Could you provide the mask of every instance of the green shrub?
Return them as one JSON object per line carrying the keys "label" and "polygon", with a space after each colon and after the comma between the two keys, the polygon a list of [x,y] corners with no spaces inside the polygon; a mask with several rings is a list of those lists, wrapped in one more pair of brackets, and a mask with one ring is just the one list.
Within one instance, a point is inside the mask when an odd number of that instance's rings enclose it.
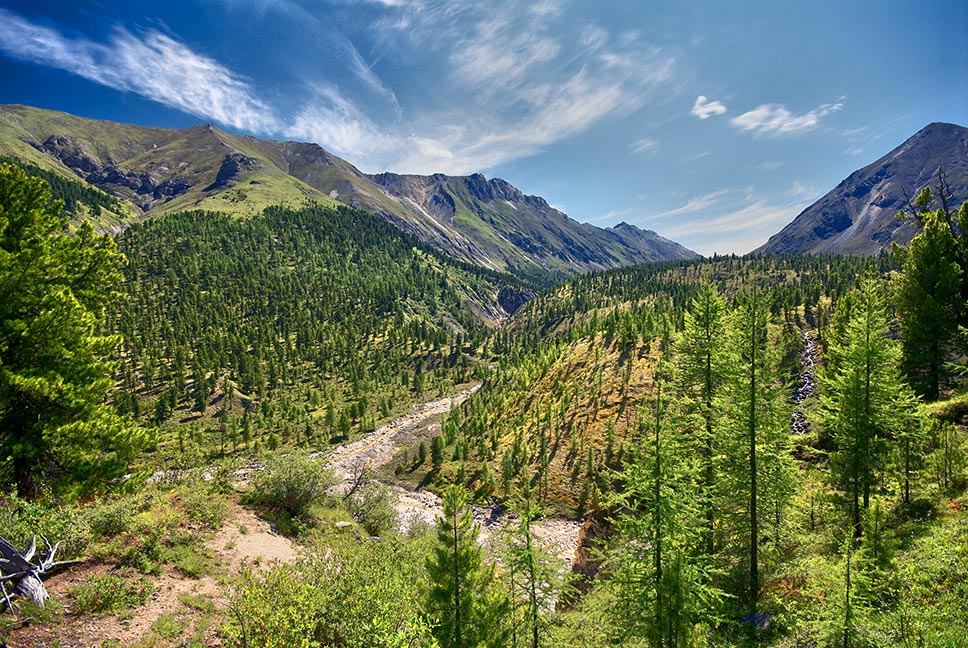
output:
{"label": "green shrub", "polygon": [[58,559],[67,559],[80,556],[90,543],[90,527],[83,521],[78,505],[63,505],[48,499],[34,501],[18,498],[15,494],[5,495],[0,494],[0,534],[19,549],[24,550],[29,546],[32,538],[36,538],[39,552],[45,549],[43,538],[47,538],[51,544],[61,542],[57,555]]}
{"label": "green shrub", "polygon": [[147,579],[141,578],[135,581],[111,574],[101,574],[93,577],[87,582],[70,588],[69,595],[75,599],[75,609],[82,613],[101,613],[122,612],[147,602],[154,592],[154,587]]}
{"label": "green shrub", "polygon": [[296,566],[277,569],[258,575],[249,573],[241,577],[231,598],[229,620],[223,631],[228,646],[258,646],[288,648],[307,646],[343,646],[349,648],[430,648],[436,645],[420,610],[419,597],[415,596],[425,577],[423,566],[426,546],[417,542],[359,542],[348,535],[344,541],[329,544],[325,553]]}
{"label": "green shrub", "polygon": [[168,613],[161,614],[151,626],[153,632],[165,639],[172,640],[182,633],[189,623],[184,619],[176,618],[173,614]]}
{"label": "green shrub", "polygon": [[390,489],[380,483],[371,481],[366,484],[348,500],[347,505],[351,514],[365,529],[371,535],[381,535],[385,532],[395,528],[397,521],[397,513],[395,507],[398,498]]}
{"label": "green shrub", "polygon": [[291,454],[267,459],[265,470],[260,472],[253,478],[252,489],[246,498],[249,502],[278,511],[283,511],[293,517],[304,517],[308,514],[310,506],[324,497],[327,489],[335,483],[332,474],[320,463],[302,455]]}
{"label": "green shrub", "polygon": [[229,507],[225,497],[206,485],[194,485],[190,487],[184,487],[179,490],[179,500],[186,511],[191,522],[202,525],[216,531],[224,521],[228,513]]}

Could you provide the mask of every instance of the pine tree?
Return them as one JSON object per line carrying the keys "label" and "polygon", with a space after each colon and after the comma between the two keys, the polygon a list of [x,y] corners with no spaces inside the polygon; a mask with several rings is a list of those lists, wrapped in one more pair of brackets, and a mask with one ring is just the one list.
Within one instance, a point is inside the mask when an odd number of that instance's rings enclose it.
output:
{"label": "pine tree", "polygon": [[485,646],[502,646],[506,644],[507,632],[503,620],[508,610],[507,600],[493,585],[494,575],[493,567],[484,565],[482,551],[477,543],[478,529],[473,520],[471,508],[462,485],[452,485],[446,489],[443,499],[443,517],[437,523],[437,541],[427,562],[430,585],[424,596],[424,611],[434,623],[434,635],[442,646],[458,648]]}
{"label": "pine tree", "polygon": [[75,482],[101,481],[118,474],[146,440],[143,434],[104,401],[113,387],[112,364],[108,359],[120,343],[119,337],[101,335],[96,331],[105,307],[118,297],[119,269],[122,259],[111,237],[97,235],[89,224],[82,225],[74,236],[66,233],[67,222],[59,203],[53,202],[46,182],[28,177],[20,168],[0,163],[0,459],[4,480],[9,475],[21,495],[34,495],[38,480],[66,470],[66,478]]}

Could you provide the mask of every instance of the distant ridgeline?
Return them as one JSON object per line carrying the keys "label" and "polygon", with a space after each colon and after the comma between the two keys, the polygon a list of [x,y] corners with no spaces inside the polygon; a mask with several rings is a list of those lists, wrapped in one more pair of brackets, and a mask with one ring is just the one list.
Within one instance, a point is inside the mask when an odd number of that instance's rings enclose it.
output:
{"label": "distant ridgeline", "polygon": [[[474,373],[473,351],[487,330],[485,324],[508,316],[501,303],[513,304],[523,299],[528,287],[516,279],[456,262],[419,243],[380,218],[350,207],[314,207],[298,210],[275,207],[247,220],[208,211],[178,213],[133,225],[116,238],[127,259],[124,288],[128,296],[112,315],[127,344],[120,365],[120,380],[127,390],[118,396],[122,408],[162,423],[175,416],[180,420],[216,415],[231,422],[256,413],[257,403],[275,400],[300,403],[274,428],[304,441],[322,433],[339,436],[354,426],[364,429],[427,392],[470,380]],[[264,407],[259,415],[270,415],[271,407]]]}
{"label": "distant ridgeline", "polygon": [[93,214],[98,215],[101,208],[117,213],[123,209],[119,199],[106,193],[87,183],[68,179],[61,175],[16,158],[5,156],[0,156],[0,163],[6,163],[16,165],[22,168],[28,175],[43,179],[49,184],[53,199],[63,201],[65,210],[74,215],[78,214],[79,205],[83,205],[89,208]]}

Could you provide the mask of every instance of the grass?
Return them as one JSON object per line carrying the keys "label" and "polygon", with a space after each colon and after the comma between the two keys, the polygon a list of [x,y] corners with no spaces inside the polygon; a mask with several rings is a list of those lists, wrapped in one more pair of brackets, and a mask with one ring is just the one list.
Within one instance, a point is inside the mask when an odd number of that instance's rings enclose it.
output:
{"label": "grass", "polygon": [[173,640],[181,634],[189,624],[187,620],[172,614],[166,613],[160,615],[151,627],[152,631],[164,639]]}
{"label": "grass", "polygon": [[155,591],[154,585],[144,577],[136,580],[112,574],[100,574],[94,576],[87,582],[70,588],[69,593],[75,602],[74,609],[79,612],[89,614],[124,613],[147,602]]}

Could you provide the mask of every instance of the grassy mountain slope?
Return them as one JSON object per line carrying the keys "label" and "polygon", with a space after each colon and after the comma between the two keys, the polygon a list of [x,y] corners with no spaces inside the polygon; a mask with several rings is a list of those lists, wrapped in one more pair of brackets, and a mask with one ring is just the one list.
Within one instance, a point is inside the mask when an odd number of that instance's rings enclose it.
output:
{"label": "grassy mountain slope", "polygon": [[128,217],[133,220],[144,214],[164,214],[189,209],[208,209],[252,216],[273,203],[299,207],[311,201],[327,204],[338,202],[379,214],[411,234],[451,256],[480,266],[546,282],[555,277],[643,262],[696,257],[694,253],[653,233],[625,224],[607,230],[579,223],[553,208],[542,198],[527,196],[504,181],[476,175],[465,177],[431,176],[367,175],[314,144],[270,141],[228,134],[208,124],[179,130],[133,126],[86,119],[62,113],[15,105],[0,107],[0,154],[19,158],[63,176],[82,179],[130,203]]}
{"label": "grassy mountain slope", "polygon": [[831,300],[853,288],[854,278],[870,268],[889,271],[889,261],[869,258],[789,257],[737,258],[733,257],[637,266],[580,276],[538,294],[519,310],[503,329],[493,333],[490,351],[502,360],[480,393],[463,406],[457,420],[462,435],[452,434],[449,441],[481,463],[487,462],[500,490],[505,465],[510,473],[534,475],[547,497],[565,510],[585,510],[607,488],[606,467],[615,468],[621,464],[622,445],[629,440],[638,420],[638,410],[652,388],[658,339],[666,327],[681,325],[683,313],[700,286],[708,281],[730,296],[755,284],[772,295],[774,315],[782,325],[789,372],[797,369],[801,329],[823,329],[830,323]]}
{"label": "grassy mountain slope", "polygon": [[93,120],[22,106],[3,106],[0,110],[0,153],[20,158],[68,177],[79,178],[125,200],[130,205],[129,214],[133,220],[146,213],[160,214],[195,208],[218,210],[251,215],[272,204],[303,205],[308,199],[331,205],[331,199],[274,166],[249,156],[246,139],[229,135],[208,124],[180,130],[144,127]]}

